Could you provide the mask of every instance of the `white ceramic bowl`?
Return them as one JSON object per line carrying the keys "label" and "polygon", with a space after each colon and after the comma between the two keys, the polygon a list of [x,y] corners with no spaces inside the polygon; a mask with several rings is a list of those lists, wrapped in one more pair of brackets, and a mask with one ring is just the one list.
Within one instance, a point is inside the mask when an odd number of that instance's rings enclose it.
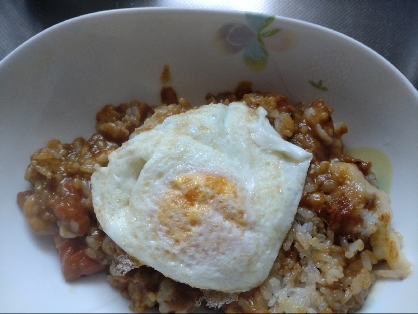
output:
{"label": "white ceramic bowl", "polygon": [[[33,312],[127,312],[129,302],[107,284],[104,275],[89,276],[74,283],[66,283],[61,274],[59,259],[50,236],[43,238],[33,235],[16,203],[16,193],[29,187],[23,178],[30,154],[41,147],[53,136],[67,143],[77,136],[90,136],[94,129],[94,117],[98,109],[108,103],[117,104],[135,99],[158,105],[161,85],[160,77],[164,64],[169,66],[173,77],[172,85],[179,95],[196,104],[203,104],[206,93],[232,90],[240,80],[251,80],[256,90],[282,92],[293,101],[310,101],[321,96],[333,108],[335,121],[345,121],[350,129],[344,140],[348,147],[375,147],[389,158],[392,169],[392,178],[389,190],[394,214],[393,227],[404,235],[404,251],[417,269],[418,253],[415,242],[418,238],[418,212],[415,197],[418,190],[418,168],[415,163],[418,153],[418,94],[412,85],[392,65],[370,49],[352,39],[328,29],[292,19],[245,13],[163,9],[131,9],[102,12],[73,19],[54,26],[29,40],[0,62],[0,172],[1,176],[0,237],[1,251],[0,312],[28,311]],[[416,271],[404,281],[378,280],[362,310],[369,312],[412,312],[417,310],[418,291],[416,284],[418,277]],[[383,171],[390,174],[390,167]]]}

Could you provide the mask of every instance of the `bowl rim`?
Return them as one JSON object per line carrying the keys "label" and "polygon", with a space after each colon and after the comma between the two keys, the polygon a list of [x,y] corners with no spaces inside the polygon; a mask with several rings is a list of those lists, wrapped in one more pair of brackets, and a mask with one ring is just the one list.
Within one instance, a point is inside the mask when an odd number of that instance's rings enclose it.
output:
{"label": "bowl rim", "polygon": [[[242,15],[247,13],[251,13],[269,16],[269,14],[260,12],[252,11],[218,9],[196,8],[182,8],[160,7],[137,7],[135,8],[126,8],[105,10],[84,14],[62,21],[45,29],[28,39],[13,50],[0,61],[0,69],[14,59],[20,52],[28,47],[40,37],[42,37],[63,27],[71,27],[74,23],[93,18],[95,19],[114,15],[133,14],[143,14],[144,12],[148,14],[165,14],[169,13],[178,14],[200,14],[231,15]],[[389,61],[377,52],[361,42],[343,33],[337,31],[330,28],[306,21],[274,14],[270,14],[276,18],[291,23],[298,24],[316,31],[329,33],[332,36],[338,37],[359,47],[366,53],[377,59],[394,73],[411,92],[416,99],[418,104],[418,91],[411,82],[404,74]]]}

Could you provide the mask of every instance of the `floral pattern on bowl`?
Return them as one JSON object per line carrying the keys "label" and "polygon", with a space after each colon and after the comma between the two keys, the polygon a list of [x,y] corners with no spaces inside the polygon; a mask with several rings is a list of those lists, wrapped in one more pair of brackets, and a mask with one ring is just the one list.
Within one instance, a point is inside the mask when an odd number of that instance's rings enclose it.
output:
{"label": "floral pattern on bowl", "polygon": [[337,89],[346,84],[350,76],[350,70],[353,66],[353,65],[345,52],[338,49],[333,49],[331,48],[324,52],[322,56],[309,59],[304,65],[303,70],[310,77],[309,84],[316,89],[323,91],[328,91],[330,88]]}
{"label": "floral pattern on bowl", "polygon": [[251,13],[245,13],[247,24],[239,23],[229,23],[225,24],[219,28],[214,37],[213,44],[224,54],[231,55],[243,52],[243,59],[246,66],[251,70],[255,72],[260,72],[264,70],[268,62],[269,51],[279,52],[289,50],[297,45],[299,39],[294,32],[288,29],[273,27],[272,24],[276,16],[269,16],[261,14]]}

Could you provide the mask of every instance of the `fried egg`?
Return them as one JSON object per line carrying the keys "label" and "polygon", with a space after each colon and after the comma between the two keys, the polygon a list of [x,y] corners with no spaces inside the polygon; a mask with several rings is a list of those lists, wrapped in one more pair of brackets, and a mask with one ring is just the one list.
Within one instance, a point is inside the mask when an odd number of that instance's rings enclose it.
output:
{"label": "fried egg", "polygon": [[142,264],[152,267],[167,277],[194,287],[230,293],[246,291],[261,284],[268,275],[282,243],[293,221],[302,192],[312,154],[282,139],[269,123],[264,108],[253,109],[240,102],[233,102],[228,106],[221,104],[211,104],[169,117],[162,123],[150,130],[138,134],[109,155],[108,167],[99,167],[92,176],[92,192],[94,209],[98,220],[106,234],[119,246]]}

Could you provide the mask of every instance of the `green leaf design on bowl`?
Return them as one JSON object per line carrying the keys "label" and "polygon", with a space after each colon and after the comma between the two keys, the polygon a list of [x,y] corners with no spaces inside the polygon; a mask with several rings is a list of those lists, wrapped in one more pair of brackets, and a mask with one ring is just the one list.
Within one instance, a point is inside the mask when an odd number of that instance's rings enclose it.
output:
{"label": "green leaf design on bowl", "polygon": [[270,37],[273,36],[281,30],[282,29],[276,28],[270,30],[269,31],[263,32],[258,34],[260,38],[266,37]]}
{"label": "green leaf design on bowl", "polygon": [[276,16],[269,16],[264,14],[249,12],[248,11],[245,15],[247,22],[249,27],[255,31],[257,34],[260,30],[264,30],[267,27],[274,21],[275,17]]}
{"label": "green leaf design on bowl", "polygon": [[323,91],[327,91],[329,89],[323,85],[323,83],[322,79],[317,82],[312,81],[314,80],[309,80],[310,85],[313,86],[313,87]]}
{"label": "green leaf design on bowl", "polygon": [[[214,37],[213,44],[222,52],[229,55],[238,53],[242,51],[244,63],[249,69],[255,72],[263,71],[267,67],[269,52],[269,46],[276,51],[281,51],[290,49],[293,45],[282,45],[280,39],[277,39],[276,44],[272,44],[271,38],[280,33],[283,29],[275,27],[269,28],[275,19],[275,16],[271,16],[255,13],[246,13],[245,17],[248,25],[241,23],[229,23],[225,24],[219,28]],[[265,43],[267,39],[268,44]]]}

